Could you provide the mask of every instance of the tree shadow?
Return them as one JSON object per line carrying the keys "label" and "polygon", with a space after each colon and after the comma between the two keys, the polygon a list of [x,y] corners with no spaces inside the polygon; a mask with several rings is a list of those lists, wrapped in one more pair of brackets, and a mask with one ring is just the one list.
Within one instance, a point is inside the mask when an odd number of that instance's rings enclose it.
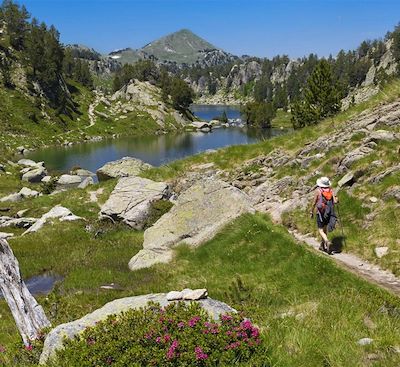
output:
{"label": "tree shadow", "polygon": [[345,241],[345,237],[343,236],[336,236],[332,239],[331,244],[331,250],[336,253],[340,253],[342,252]]}

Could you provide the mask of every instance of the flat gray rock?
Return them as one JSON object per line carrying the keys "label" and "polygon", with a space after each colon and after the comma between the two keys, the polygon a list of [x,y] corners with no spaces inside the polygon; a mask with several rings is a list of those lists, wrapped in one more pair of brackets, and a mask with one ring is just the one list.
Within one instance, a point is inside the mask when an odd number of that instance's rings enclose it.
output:
{"label": "flat gray rock", "polygon": [[129,262],[129,269],[134,270],[152,266],[157,263],[167,263],[173,258],[173,247],[184,242],[193,248],[214,237],[224,226],[244,213],[254,213],[255,211],[248,196],[240,190],[220,180],[212,179],[205,179],[197,182],[179,196],[174,207],[164,215],[150,228],[145,231],[143,247]]}
{"label": "flat gray rock", "polygon": [[[40,359],[40,364],[45,364],[50,358],[54,357],[56,350],[63,349],[63,338],[71,339],[78,334],[87,328],[95,326],[98,321],[105,320],[108,316],[125,312],[131,309],[138,309],[144,307],[150,302],[158,303],[162,307],[168,306],[169,302],[164,292],[159,294],[152,294],[118,299],[108,303],[101,308],[77,320],[68,323],[62,324],[50,331],[45,340],[43,350]],[[221,314],[236,312],[236,310],[224,303],[210,298],[207,298],[197,301],[213,318],[217,322]]]}
{"label": "flat gray rock", "polygon": [[167,195],[168,187],[166,183],[162,182],[155,182],[148,179],[137,177],[125,177],[120,179],[107,201],[102,207],[100,213],[100,218],[111,218],[115,221],[121,221],[133,228],[138,229],[142,229],[147,219],[153,202],[161,199]]}
{"label": "flat gray rock", "polygon": [[152,166],[138,159],[130,157],[124,157],[125,158],[105,164],[104,166],[97,170],[97,174],[99,181],[107,180],[107,179],[123,177],[133,176],[137,176],[143,171],[147,169],[152,167]]}

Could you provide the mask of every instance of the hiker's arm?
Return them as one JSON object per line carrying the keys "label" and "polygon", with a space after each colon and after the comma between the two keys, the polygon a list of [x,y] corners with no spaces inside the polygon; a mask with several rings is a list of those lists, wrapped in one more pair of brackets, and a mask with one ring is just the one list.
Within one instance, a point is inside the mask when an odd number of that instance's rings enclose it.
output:
{"label": "hiker's arm", "polygon": [[339,199],[335,192],[334,193],[333,197],[334,203],[335,204],[339,203]]}

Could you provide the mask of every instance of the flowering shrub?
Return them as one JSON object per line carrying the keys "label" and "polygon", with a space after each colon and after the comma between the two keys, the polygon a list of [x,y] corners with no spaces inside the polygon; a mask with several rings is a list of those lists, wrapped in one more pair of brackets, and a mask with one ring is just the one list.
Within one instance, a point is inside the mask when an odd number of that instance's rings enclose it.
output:
{"label": "flowering shrub", "polygon": [[202,366],[229,366],[249,361],[259,351],[260,337],[259,329],[248,320],[244,319],[239,315],[231,314],[222,315],[219,322],[215,322],[198,304],[172,303],[164,309],[154,304],[139,310],[131,310],[119,316],[111,316],[107,320],[97,323],[95,327],[87,329],[74,339],[65,342],[65,349],[57,352],[56,360],[51,362],[55,366]]}

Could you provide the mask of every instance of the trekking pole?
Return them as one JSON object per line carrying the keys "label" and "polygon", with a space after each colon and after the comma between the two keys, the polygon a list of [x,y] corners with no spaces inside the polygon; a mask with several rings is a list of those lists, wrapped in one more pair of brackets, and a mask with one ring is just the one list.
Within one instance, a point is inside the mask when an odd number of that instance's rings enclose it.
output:
{"label": "trekking pole", "polygon": [[341,229],[341,231],[343,239],[343,244],[346,246],[344,230],[342,219],[342,217],[341,217],[339,208],[340,206],[338,202],[337,205],[337,209],[338,217]]}

